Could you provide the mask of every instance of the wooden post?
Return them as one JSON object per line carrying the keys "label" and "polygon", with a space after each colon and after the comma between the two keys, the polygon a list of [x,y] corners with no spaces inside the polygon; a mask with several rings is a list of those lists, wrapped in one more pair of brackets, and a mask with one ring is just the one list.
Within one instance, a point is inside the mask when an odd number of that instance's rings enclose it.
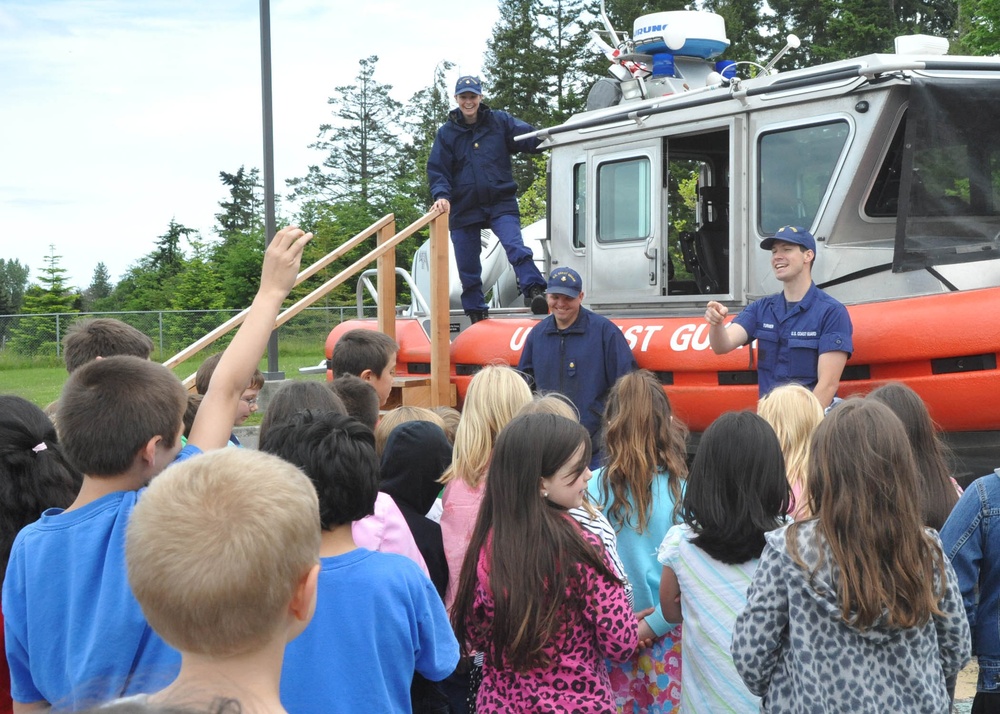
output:
{"label": "wooden post", "polygon": [[450,369],[450,298],[448,252],[449,230],[448,214],[440,213],[430,223],[430,275],[431,293],[429,297],[431,314],[430,321],[431,365],[431,398],[433,406],[451,406]]}
{"label": "wooden post", "polygon": [[[394,249],[377,258],[377,316],[379,330],[395,340],[396,335],[395,330],[396,304],[397,300],[396,291],[396,254]],[[377,235],[377,245],[381,246],[395,235],[395,220],[379,229]]]}

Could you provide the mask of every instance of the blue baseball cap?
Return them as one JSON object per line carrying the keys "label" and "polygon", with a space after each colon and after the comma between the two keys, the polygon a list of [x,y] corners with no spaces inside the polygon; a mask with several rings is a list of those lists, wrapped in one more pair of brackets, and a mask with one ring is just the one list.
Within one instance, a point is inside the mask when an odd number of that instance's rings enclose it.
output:
{"label": "blue baseball cap", "polygon": [[574,298],[578,297],[582,290],[582,280],[579,274],[573,269],[566,267],[561,267],[552,271],[547,282],[547,293],[559,294]]}
{"label": "blue baseball cap", "polygon": [[456,83],[455,92],[455,96],[467,92],[482,96],[482,84],[480,78],[466,75],[459,78]]}
{"label": "blue baseball cap", "polygon": [[807,230],[802,227],[790,226],[786,226],[781,228],[771,237],[766,238],[760,242],[761,249],[770,250],[776,241],[782,241],[799,245],[816,253],[816,244],[814,236]]}

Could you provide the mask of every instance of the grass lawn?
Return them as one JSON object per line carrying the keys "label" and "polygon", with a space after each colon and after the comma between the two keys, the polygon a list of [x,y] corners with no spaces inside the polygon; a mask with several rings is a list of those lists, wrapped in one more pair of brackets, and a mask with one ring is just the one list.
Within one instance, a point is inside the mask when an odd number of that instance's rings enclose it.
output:
{"label": "grass lawn", "polygon": [[[13,394],[24,398],[43,408],[57,399],[67,376],[64,363],[53,358],[48,360],[25,361],[11,362],[0,358],[0,394]],[[278,367],[288,379],[318,379],[322,377],[299,375],[299,367],[314,366],[324,357],[323,335],[314,340],[306,340],[302,338],[279,339],[279,354]],[[211,346],[172,370],[182,379],[194,373],[203,360],[215,351]],[[266,355],[259,365],[262,371],[267,372]]]}

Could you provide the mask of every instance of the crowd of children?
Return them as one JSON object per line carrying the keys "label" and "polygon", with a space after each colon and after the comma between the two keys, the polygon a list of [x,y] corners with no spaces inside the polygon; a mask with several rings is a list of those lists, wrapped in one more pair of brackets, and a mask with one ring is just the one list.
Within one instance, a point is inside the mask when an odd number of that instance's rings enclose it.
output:
{"label": "crowd of children", "polygon": [[194,404],[172,372],[148,360],[149,339],[116,320],[81,321],[66,340],[67,382],[53,414],[59,425],[24,399],[0,395],[0,553],[4,559],[3,620],[10,698],[0,697],[0,712],[59,711],[253,714],[367,711],[429,714],[507,712],[948,712],[953,678],[969,659],[974,635],[981,673],[974,712],[1000,711],[1000,569],[996,568],[1000,473],[977,480],[961,498],[927,411],[914,391],[896,383],[839,404],[825,416],[810,391],[792,384],[774,390],[752,411],[725,413],[705,430],[688,469],[688,434],[655,374],[639,369],[620,378],[605,400],[602,466],[591,472],[592,442],[571,402],[556,394],[533,395],[521,374],[505,365],[486,365],[470,382],[461,412],[400,407],[378,418],[392,387],[398,345],[374,329],[351,330],[334,346],[332,383],[289,382],[276,391],[265,413],[258,450],[237,448],[231,430],[255,410],[261,383],[256,366],[311,235],[292,227],[279,231],[266,253],[260,288],[246,320],[225,351],[205,362]]}

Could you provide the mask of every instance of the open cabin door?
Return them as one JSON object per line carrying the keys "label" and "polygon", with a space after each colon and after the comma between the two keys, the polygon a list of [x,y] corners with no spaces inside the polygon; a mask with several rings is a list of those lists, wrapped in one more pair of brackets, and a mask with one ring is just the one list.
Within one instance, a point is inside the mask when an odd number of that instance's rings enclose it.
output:
{"label": "open cabin door", "polygon": [[587,304],[631,304],[655,301],[665,294],[668,277],[664,268],[667,258],[666,249],[664,172],[663,141],[655,138],[643,141],[606,147],[595,147],[587,151],[585,182],[577,181],[575,191],[591,198],[585,201],[586,262],[589,280],[585,288]]}

